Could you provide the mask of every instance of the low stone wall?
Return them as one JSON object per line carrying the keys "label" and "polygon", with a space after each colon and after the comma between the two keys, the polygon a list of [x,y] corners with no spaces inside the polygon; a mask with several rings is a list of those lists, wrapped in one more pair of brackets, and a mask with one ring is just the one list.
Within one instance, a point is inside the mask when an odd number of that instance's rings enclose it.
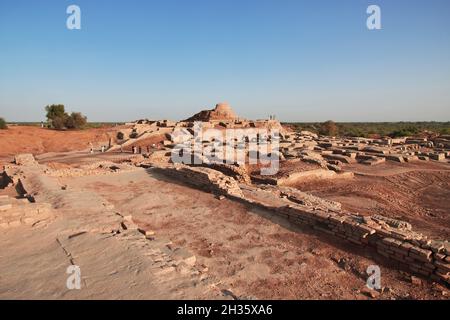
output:
{"label": "low stone wall", "polygon": [[154,167],[162,173],[170,176],[185,183],[193,185],[205,190],[222,195],[227,195],[241,198],[243,195],[238,183],[234,179],[223,174],[223,173],[213,169],[204,167],[190,167],[183,165],[173,165],[175,166],[159,167]]}
{"label": "low stone wall", "polygon": [[207,166],[213,169],[221,172],[228,176],[232,177],[239,182],[244,183],[250,184],[251,183],[251,179],[245,167],[243,166],[234,165],[217,163],[211,163],[211,164]]}

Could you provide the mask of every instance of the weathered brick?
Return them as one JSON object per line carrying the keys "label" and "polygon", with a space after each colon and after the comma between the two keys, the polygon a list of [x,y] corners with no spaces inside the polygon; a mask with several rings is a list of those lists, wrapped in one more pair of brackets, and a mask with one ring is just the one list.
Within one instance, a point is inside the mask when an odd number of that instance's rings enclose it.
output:
{"label": "weathered brick", "polygon": [[417,260],[424,262],[427,262],[432,260],[431,257],[426,258],[428,257],[421,255],[419,255],[413,252],[409,252],[409,256],[414,259]]}
{"label": "weathered brick", "polygon": [[404,256],[407,256],[408,254],[408,250],[402,247],[396,247],[391,249],[396,253],[400,254]]}
{"label": "weathered brick", "polygon": [[318,226],[314,226],[314,229],[326,233],[330,235],[334,235],[336,234],[332,231],[323,227]]}
{"label": "weathered brick", "polygon": [[445,273],[437,271],[433,272],[438,276],[439,276],[440,279],[445,281],[449,281],[450,279],[450,275],[449,273]]}
{"label": "weathered brick", "polygon": [[342,217],[334,215],[330,215],[330,217],[328,219],[334,224],[335,224],[339,225],[343,223],[345,219],[345,217]]}
{"label": "weathered brick", "polygon": [[427,270],[421,268],[417,271],[420,275],[421,274],[427,277],[431,274],[431,272]]}
{"label": "weathered brick", "polygon": [[435,252],[433,253],[438,253],[443,251],[444,247],[444,243],[441,241],[431,241],[430,245],[429,246],[431,251]]}
{"label": "weathered brick", "polygon": [[444,262],[438,261],[434,261],[434,265],[440,269],[447,272],[450,272],[450,264]]}
{"label": "weathered brick", "polygon": [[391,237],[392,233],[388,230],[382,229],[375,229],[377,234],[381,235],[379,236],[387,237]]}
{"label": "weathered brick", "polygon": [[364,225],[361,224],[356,227],[356,230],[358,230],[358,232],[364,233],[373,234],[377,231],[376,230],[365,225]]}
{"label": "weathered brick", "polygon": [[436,253],[433,255],[435,259],[440,260],[446,261],[445,260],[446,256],[444,254],[438,253]]}
{"label": "weathered brick", "polygon": [[395,247],[399,247],[402,243],[401,241],[391,238],[385,238],[381,240],[383,241],[382,242],[388,246]]}
{"label": "weathered brick", "polygon": [[417,247],[413,247],[410,249],[410,253],[414,253],[414,254],[422,257],[427,259],[427,260],[431,258],[432,251],[424,249]]}

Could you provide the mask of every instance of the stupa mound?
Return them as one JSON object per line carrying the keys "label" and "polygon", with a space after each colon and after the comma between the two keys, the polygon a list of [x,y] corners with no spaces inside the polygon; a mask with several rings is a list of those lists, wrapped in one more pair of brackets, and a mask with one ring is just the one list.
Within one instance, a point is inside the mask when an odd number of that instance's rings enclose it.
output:
{"label": "stupa mound", "polygon": [[239,119],[235,113],[228,103],[218,103],[214,109],[210,110],[203,110],[189,118],[185,121],[206,121],[204,122],[215,120],[234,120]]}

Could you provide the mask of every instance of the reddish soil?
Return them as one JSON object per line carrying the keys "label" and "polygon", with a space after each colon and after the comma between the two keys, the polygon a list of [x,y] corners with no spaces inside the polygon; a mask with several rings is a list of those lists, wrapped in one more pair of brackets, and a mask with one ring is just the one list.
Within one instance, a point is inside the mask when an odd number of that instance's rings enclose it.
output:
{"label": "reddish soil", "polygon": [[40,154],[50,152],[64,152],[89,149],[91,143],[95,146],[99,146],[108,142],[109,138],[114,138],[114,133],[118,127],[113,128],[111,127],[96,128],[81,130],[73,130],[61,131],[31,126],[11,126],[6,130],[0,130],[0,161],[8,159],[19,153],[27,153]]}

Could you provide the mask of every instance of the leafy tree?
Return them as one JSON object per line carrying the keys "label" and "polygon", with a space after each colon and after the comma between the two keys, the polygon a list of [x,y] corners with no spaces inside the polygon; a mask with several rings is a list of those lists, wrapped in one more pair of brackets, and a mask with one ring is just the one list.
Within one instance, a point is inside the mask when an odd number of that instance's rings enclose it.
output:
{"label": "leafy tree", "polygon": [[5,118],[0,118],[0,129],[6,129],[8,128],[5,120],[3,119]]}
{"label": "leafy tree", "polygon": [[55,116],[51,122],[53,128],[60,130],[65,128],[66,127],[67,115],[63,115],[65,116],[56,117]]}
{"label": "leafy tree", "polygon": [[367,137],[367,133],[366,133],[362,130],[358,128],[352,127],[350,127],[350,128],[342,130],[339,131],[343,131],[343,136],[352,137]]}
{"label": "leafy tree", "polygon": [[46,112],[47,110],[47,114],[46,116],[49,121],[53,121],[53,119],[58,118],[62,118],[67,116],[64,105],[60,104],[55,105],[55,104],[51,105],[47,105],[45,108]]}
{"label": "leafy tree", "polygon": [[64,105],[60,104],[54,105],[47,105],[45,108],[47,115],[46,116],[50,124],[50,127],[57,129],[79,129],[84,127],[87,123],[87,118],[79,112],[72,112],[70,115],[66,113]]}
{"label": "leafy tree", "polygon": [[393,138],[409,136],[412,136],[418,134],[420,131],[417,127],[411,126],[398,130],[396,130],[390,133],[389,136]]}
{"label": "leafy tree", "polygon": [[335,122],[331,120],[330,120],[323,123],[322,124],[319,129],[319,133],[322,135],[331,136],[336,136],[338,133],[338,128]]}
{"label": "leafy tree", "polygon": [[79,112],[72,112],[70,116],[68,116],[65,122],[65,126],[69,129],[78,129],[83,128],[86,124],[88,119]]}

